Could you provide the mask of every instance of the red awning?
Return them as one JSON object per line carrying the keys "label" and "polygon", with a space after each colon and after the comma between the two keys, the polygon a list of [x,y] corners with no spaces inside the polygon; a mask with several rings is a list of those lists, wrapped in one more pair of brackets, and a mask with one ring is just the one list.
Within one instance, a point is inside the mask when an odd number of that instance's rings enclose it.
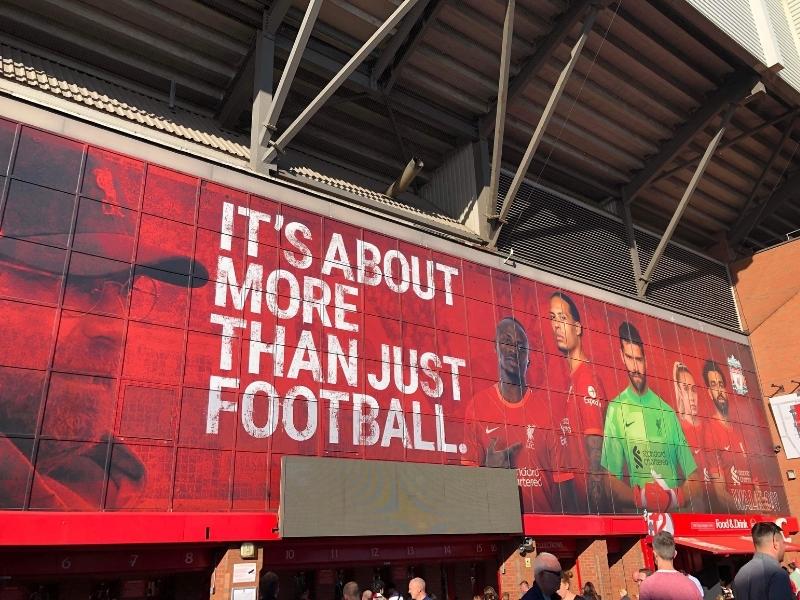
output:
{"label": "red awning", "polygon": [[[749,535],[709,535],[707,536],[676,536],[674,541],[678,544],[690,547],[718,555],[743,554],[753,554],[754,550],[752,539]],[[786,542],[786,551],[800,551],[800,546]]]}

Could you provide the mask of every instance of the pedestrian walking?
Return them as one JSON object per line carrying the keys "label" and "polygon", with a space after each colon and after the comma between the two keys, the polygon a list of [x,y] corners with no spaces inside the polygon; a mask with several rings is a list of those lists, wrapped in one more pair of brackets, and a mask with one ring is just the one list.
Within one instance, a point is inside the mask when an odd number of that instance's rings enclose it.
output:
{"label": "pedestrian walking", "polygon": [[793,600],[789,576],[781,567],[780,562],[784,559],[785,543],[782,530],[775,523],[767,522],[755,523],[751,531],[755,552],[753,558],[739,570],[734,579],[733,589],[736,600]]}
{"label": "pedestrian walking", "polygon": [[593,583],[588,580],[584,585],[582,593],[585,600],[602,600],[602,596],[597,592],[595,587]]}
{"label": "pedestrian walking", "polygon": [[342,596],[343,600],[360,600],[360,589],[358,583],[350,581],[343,586],[342,592]]}
{"label": "pedestrian walking", "polygon": [[268,571],[261,576],[259,583],[259,592],[261,600],[277,600],[279,592],[279,579],[277,574],[271,571]]}
{"label": "pedestrian walking", "polygon": [[653,548],[657,570],[653,575],[645,579],[640,588],[639,600],[702,600],[702,594],[691,580],[683,574],[674,569],[673,563],[676,553],[675,542],[672,534],[666,531],[661,531],[653,537]]}
{"label": "pedestrian walking", "polygon": [[795,585],[795,587],[799,593],[800,591],[800,571],[797,567],[796,563],[793,561],[788,563],[788,568],[790,579]]}
{"label": "pedestrian walking", "polygon": [[386,600],[383,594],[385,585],[381,579],[374,579],[372,587],[372,596],[373,600]]}
{"label": "pedestrian walking", "polygon": [[561,584],[557,592],[561,600],[584,600],[583,597],[571,591],[570,587],[573,576],[571,571],[563,571],[561,578]]}
{"label": "pedestrian walking", "polygon": [[560,584],[562,571],[561,566],[557,558],[552,554],[544,552],[537,555],[534,561],[534,584],[523,596],[521,600],[561,600],[557,593]]}
{"label": "pedestrian walking", "polygon": [[426,591],[426,583],[422,578],[416,577],[409,581],[408,592],[411,600],[430,600],[430,598]]}
{"label": "pedestrian walking", "polygon": [[[633,572],[632,577],[633,582],[640,588],[645,579],[653,574],[653,570],[645,567],[643,567]],[[620,591],[620,600],[632,600],[637,596],[631,596],[625,588]]]}

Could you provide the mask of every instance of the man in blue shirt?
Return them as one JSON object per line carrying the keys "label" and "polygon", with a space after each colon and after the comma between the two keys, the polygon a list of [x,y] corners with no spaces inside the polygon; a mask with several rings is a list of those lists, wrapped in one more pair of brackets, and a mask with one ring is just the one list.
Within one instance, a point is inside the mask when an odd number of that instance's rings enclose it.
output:
{"label": "man in blue shirt", "polygon": [[782,530],[775,523],[767,522],[761,522],[754,525],[752,529],[752,537],[756,552],[751,560],[740,569],[734,580],[734,592],[736,600],[792,600],[793,596],[788,573],[781,568],[780,561],[784,559],[785,543]]}

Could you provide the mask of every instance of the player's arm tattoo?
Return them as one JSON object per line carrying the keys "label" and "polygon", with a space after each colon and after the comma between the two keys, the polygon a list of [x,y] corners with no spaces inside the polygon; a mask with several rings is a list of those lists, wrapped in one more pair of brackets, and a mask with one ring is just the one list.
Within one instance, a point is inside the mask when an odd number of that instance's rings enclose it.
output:
{"label": "player's arm tattoo", "polygon": [[586,449],[590,467],[588,477],[589,498],[591,511],[604,512],[607,506],[605,488],[604,490],[603,481],[606,475],[602,472],[601,463],[603,437],[598,435],[585,435]]}

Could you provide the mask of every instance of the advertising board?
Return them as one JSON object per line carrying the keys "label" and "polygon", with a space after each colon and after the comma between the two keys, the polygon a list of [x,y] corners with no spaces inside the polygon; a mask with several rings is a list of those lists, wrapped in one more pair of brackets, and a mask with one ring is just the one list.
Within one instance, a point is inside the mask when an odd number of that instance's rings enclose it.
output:
{"label": "advertising board", "polygon": [[0,162],[3,166],[0,235],[0,501],[2,509],[47,510],[253,511],[277,509],[281,456],[302,455],[516,469],[525,512],[630,514],[642,511],[743,513],[787,510],[749,349],[741,344],[498,269],[315,214],[273,198],[256,196],[8,121],[0,121]]}

